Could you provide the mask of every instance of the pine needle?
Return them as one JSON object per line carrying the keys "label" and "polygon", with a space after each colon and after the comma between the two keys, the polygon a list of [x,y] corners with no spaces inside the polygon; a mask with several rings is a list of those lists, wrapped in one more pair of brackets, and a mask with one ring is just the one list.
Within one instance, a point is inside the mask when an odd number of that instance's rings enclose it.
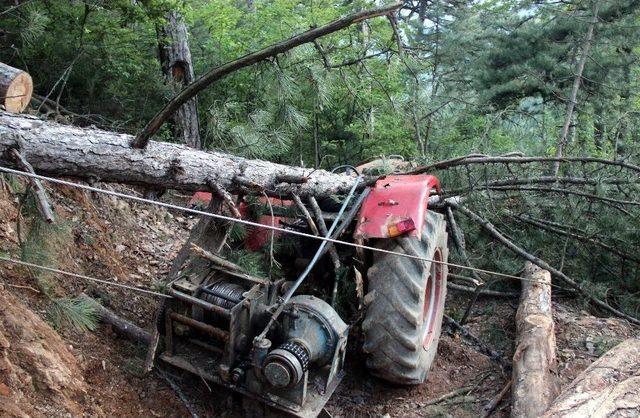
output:
{"label": "pine needle", "polygon": [[57,329],[68,327],[81,331],[91,331],[95,329],[98,321],[97,315],[93,305],[89,302],[80,298],[61,298],[57,299],[52,299],[52,304],[47,308],[47,313],[52,322]]}

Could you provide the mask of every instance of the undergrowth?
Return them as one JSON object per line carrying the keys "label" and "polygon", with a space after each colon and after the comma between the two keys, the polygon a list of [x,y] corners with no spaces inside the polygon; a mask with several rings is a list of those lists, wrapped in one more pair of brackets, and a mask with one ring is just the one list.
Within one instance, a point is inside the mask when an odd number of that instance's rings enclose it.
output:
{"label": "undergrowth", "polygon": [[[70,224],[59,216],[55,224],[50,224],[43,220],[38,212],[35,200],[27,190],[21,201],[18,219],[19,225],[17,229],[19,233],[25,227],[29,228],[24,239],[20,238],[21,260],[31,263],[54,268],[59,268],[63,260],[68,257],[68,247],[73,241]],[[29,267],[29,272],[34,279],[38,288],[49,301],[47,309],[47,316],[56,329],[70,327],[79,330],[91,330],[95,329],[97,322],[95,310],[88,302],[79,298],[70,298],[61,296],[62,291],[57,282],[58,276],[54,273]]]}

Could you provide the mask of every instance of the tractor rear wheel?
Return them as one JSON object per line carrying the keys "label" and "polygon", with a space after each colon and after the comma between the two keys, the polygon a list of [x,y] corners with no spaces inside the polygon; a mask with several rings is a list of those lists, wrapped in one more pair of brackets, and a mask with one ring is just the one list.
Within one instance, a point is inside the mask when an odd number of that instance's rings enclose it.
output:
{"label": "tractor rear wheel", "polygon": [[[393,383],[402,384],[421,384],[425,379],[436,354],[441,331],[446,291],[447,265],[422,261],[374,251],[372,265],[367,272],[369,292],[364,300],[367,304],[363,329],[365,337],[363,349],[368,354],[367,366],[374,375]],[[428,210],[421,240],[416,237],[403,237],[381,240],[374,244],[378,248],[444,262],[448,259],[446,224],[443,215]]]}

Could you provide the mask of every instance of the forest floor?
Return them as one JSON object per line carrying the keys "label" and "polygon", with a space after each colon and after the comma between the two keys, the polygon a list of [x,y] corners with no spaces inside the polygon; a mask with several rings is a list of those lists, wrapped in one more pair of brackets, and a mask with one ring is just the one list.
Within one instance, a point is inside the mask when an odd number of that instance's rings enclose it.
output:
{"label": "forest floor", "polygon": [[[2,263],[0,267],[0,416],[22,417],[27,416],[191,416],[182,401],[159,373],[141,374],[146,347],[121,338],[101,324],[94,332],[52,328],[46,313],[49,302],[37,289],[34,279],[38,272]],[[164,274],[195,223],[194,219],[157,209],[56,186],[52,193],[59,219],[56,238],[40,244],[50,252],[56,252],[58,268],[145,288],[157,288],[159,278]],[[509,379],[495,362],[478,352],[456,336],[443,333],[435,363],[425,384],[414,387],[394,387],[367,374],[362,355],[353,343],[346,362],[347,375],[326,408],[334,417],[369,416],[435,416],[474,417],[482,415],[482,407],[502,389]],[[570,301],[556,302],[554,308],[559,364],[558,373],[564,386],[609,348],[630,336],[640,337],[640,331],[623,320],[596,318]],[[150,329],[155,299],[119,288],[91,285],[79,280],[53,276],[56,295],[73,297],[83,291],[101,298],[113,311],[145,328]],[[469,330],[510,359],[513,347],[517,301],[480,299],[468,325]],[[170,378],[175,381],[201,416],[243,416],[237,401],[224,390],[209,386],[201,380],[175,371],[168,371]],[[0,182],[0,253],[19,259],[20,249],[17,233],[19,197],[11,192],[8,182]],[[450,313],[464,309],[469,295],[449,292],[446,306]],[[431,400],[462,388],[459,395],[430,406]],[[499,406],[494,416],[508,416],[508,396]],[[186,202],[187,196],[173,196]]]}

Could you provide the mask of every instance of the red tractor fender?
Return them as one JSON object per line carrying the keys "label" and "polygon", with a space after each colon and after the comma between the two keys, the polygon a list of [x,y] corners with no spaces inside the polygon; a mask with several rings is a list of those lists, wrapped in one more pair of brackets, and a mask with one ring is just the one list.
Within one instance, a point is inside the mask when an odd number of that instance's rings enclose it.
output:
{"label": "red tractor fender", "polygon": [[362,205],[353,237],[357,239],[382,238],[389,238],[404,234],[410,236],[415,236],[421,239],[429,197],[434,189],[439,194],[441,190],[439,181],[434,175],[390,175],[377,180]]}

